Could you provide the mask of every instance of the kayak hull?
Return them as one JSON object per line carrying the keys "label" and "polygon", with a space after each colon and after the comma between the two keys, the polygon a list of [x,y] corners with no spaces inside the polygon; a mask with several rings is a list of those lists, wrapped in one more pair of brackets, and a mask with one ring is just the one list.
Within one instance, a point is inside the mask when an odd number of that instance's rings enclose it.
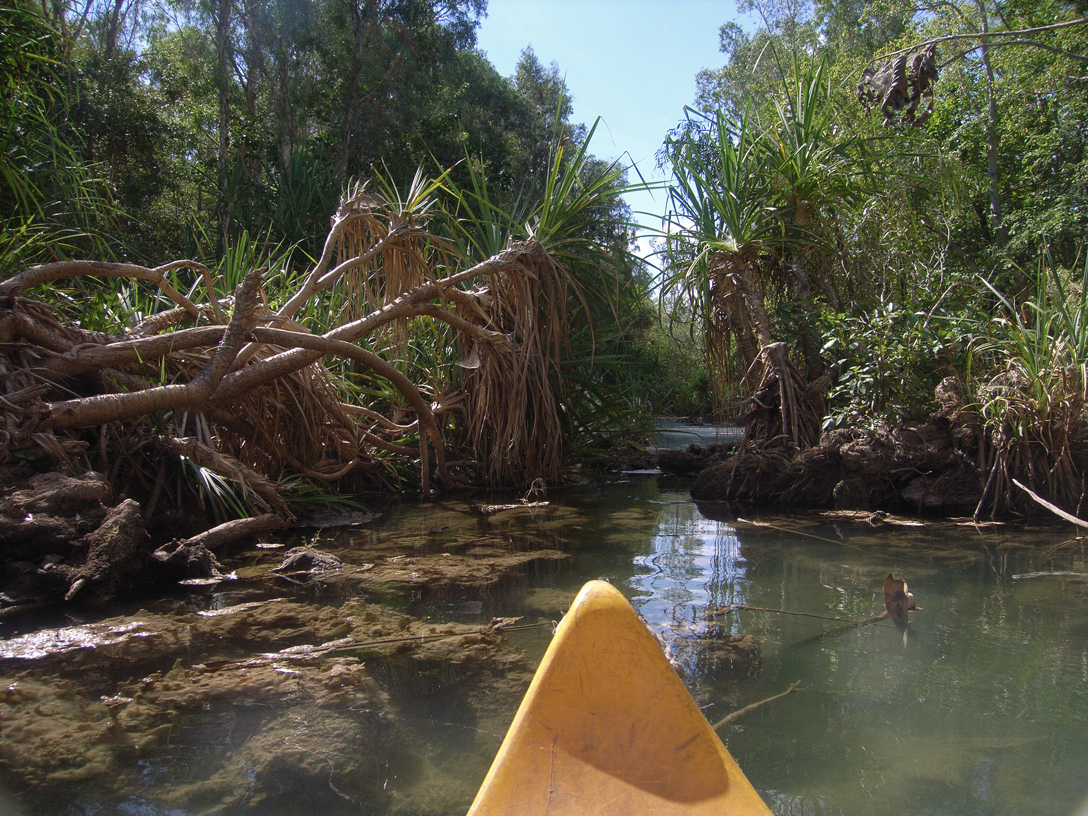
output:
{"label": "kayak hull", "polygon": [[703,715],[650,632],[623,596],[607,582],[593,581],[583,587],[559,627],[469,813],[473,816],[508,814],[563,816],[567,814],[645,814],[765,816],[769,811]]}

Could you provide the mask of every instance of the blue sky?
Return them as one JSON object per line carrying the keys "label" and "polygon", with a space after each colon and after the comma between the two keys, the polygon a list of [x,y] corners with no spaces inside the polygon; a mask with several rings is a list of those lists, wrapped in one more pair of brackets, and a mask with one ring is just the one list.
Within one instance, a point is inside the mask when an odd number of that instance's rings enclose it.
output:
{"label": "blue sky", "polygon": [[[700,69],[722,65],[718,33],[721,24],[738,18],[733,0],[489,0],[487,14],[478,31],[478,46],[502,75],[511,76],[523,49],[530,45],[544,66],[556,62],[574,99],[573,121],[591,125],[599,115],[602,121],[591,145],[591,153],[611,160],[627,154],[648,181],[661,178],[654,169],[654,156],[669,129],[681,121],[684,106],[695,102],[695,75]],[[653,198],[644,193],[627,197],[632,209],[662,213],[665,199],[660,191]],[[636,215],[641,223],[657,226],[660,220]]]}

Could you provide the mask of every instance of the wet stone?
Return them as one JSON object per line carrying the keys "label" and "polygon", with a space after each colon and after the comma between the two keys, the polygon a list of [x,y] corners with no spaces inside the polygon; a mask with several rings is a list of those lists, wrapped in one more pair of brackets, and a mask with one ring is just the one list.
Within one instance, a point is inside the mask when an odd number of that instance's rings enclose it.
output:
{"label": "wet stone", "polygon": [[302,573],[317,574],[340,571],[343,567],[343,561],[335,555],[308,547],[296,547],[287,552],[281,565],[273,570],[273,572],[296,575]]}
{"label": "wet stone", "polygon": [[[0,641],[0,787],[18,793],[35,812],[54,812],[63,801],[98,801],[108,808],[136,800],[152,803],[153,811],[266,813],[287,799],[305,797],[308,807],[382,808],[389,800],[391,783],[408,784],[431,773],[424,751],[432,724],[416,713],[420,697],[455,704],[466,722],[495,722],[488,732],[502,733],[498,722],[508,718],[532,676],[522,653],[489,627],[430,623],[355,598],[335,607],[278,598],[201,612],[150,613],[49,630]],[[171,767],[172,785],[156,787],[154,770],[162,763]]]}

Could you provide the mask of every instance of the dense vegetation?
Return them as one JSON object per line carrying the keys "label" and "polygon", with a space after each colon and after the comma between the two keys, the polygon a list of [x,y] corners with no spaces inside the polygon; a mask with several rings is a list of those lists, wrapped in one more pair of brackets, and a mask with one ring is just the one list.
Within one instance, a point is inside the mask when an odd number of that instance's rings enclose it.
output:
{"label": "dense vegetation", "polygon": [[1082,502],[1085,459],[1085,359],[1082,349],[1084,266],[1085,57],[1088,33],[1083,4],[1056,2],[883,3],[776,3],[742,3],[762,21],[753,32],[728,22],[721,30],[725,66],[699,74],[697,108],[670,136],[664,152],[674,171],[668,285],[695,302],[721,405],[756,393],[761,402],[749,411],[749,436],[793,454],[817,443],[823,427],[881,428],[890,422],[921,420],[934,410],[934,390],[941,382],[962,396],[954,413],[971,440],[961,445],[986,485],[976,513],[1029,506],[1014,478],[1069,508]]}
{"label": "dense vegetation", "polygon": [[[1088,30],[1083,3],[1027,0],[926,3],[742,3],[762,21],[753,29],[722,25],[723,65],[700,73],[693,109],[663,141],[662,160],[674,176],[657,274],[631,254],[624,167],[591,155],[592,128],[570,121],[570,97],[557,66],[546,67],[527,49],[512,78],[501,77],[473,45],[484,0],[113,0],[75,5],[18,0],[3,7],[0,156],[0,292],[39,298],[20,318],[8,315],[6,384],[4,461],[96,455],[133,489],[158,497],[169,474],[198,474],[215,509],[239,513],[330,484],[350,493],[440,482],[518,486],[559,480],[573,450],[583,458],[663,412],[741,416],[752,395],[774,395],[777,411],[748,424],[750,439],[795,452],[812,447],[827,430],[922,419],[934,410],[934,388],[953,377],[978,430],[973,449],[991,511],[1026,506],[1013,478],[1074,511],[1083,497],[1087,355],[1085,227]],[[149,341],[174,334],[194,343],[183,353]],[[138,422],[107,442],[103,424]],[[147,454],[116,463],[116,452],[133,446]],[[412,304],[387,319],[392,302]]]}

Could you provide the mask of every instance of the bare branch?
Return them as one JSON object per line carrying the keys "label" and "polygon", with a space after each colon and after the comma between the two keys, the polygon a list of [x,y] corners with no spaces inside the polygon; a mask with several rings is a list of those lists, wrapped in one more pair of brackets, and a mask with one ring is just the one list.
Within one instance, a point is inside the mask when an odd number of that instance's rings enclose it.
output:
{"label": "bare branch", "polygon": [[[1088,18],[1082,18],[1075,20],[1067,21],[1036,27],[1011,31],[994,31],[947,35],[923,41],[907,47],[895,50],[871,59],[867,65],[886,60],[901,54],[913,52],[931,45],[939,45],[943,43],[964,40],[978,41],[1017,38],[1088,24]],[[1066,53],[1069,57],[1082,61],[1088,61],[1085,57]],[[1037,45],[1042,45],[1034,42],[1024,42],[1018,44]],[[1016,44],[1010,43],[996,42],[995,45]]]}
{"label": "bare branch", "polygon": [[398,239],[413,231],[404,226],[390,231],[366,251],[359,255],[344,261],[326,274],[321,274],[323,267],[319,264],[299,289],[277,313],[281,317],[291,318],[302,308],[312,295],[334,285],[344,274],[352,269],[364,264],[385,250]]}
{"label": "bare branch", "polygon": [[198,308],[167,281],[165,276],[167,272],[180,268],[190,268],[203,272],[207,271],[204,265],[188,260],[175,261],[152,269],[135,264],[72,260],[38,265],[0,283],[0,299],[15,297],[27,289],[50,281],[71,277],[86,276],[140,279],[155,283],[161,291],[195,317],[199,314]]}
{"label": "bare branch", "polygon": [[63,428],[80,427],[131,418],[158,411],[200,405],[209,398],[226,373],[243,344],[247,333],[255,319],[254,313],[259,302],[257,295],[260,278],[259,273],[251,272],[239,287],[231,321],[217,349],[200,372],[188,383],[176,384],[121,394],[104,394],[52,404],[42,426],[49,428]]}
{"label": "bare branch", "polygon": [[[322,336],[329,339],[352,342],[393,320],[410,317],[417,312],[417,304],[442,296],[458,283],[477,277],[519,267],[518,258],[539,248],[534,244],[519,244],[469,269],[439,280],[427,282],[403,294],[371,314],[333,330]],[[216,396],[216,400],[228,401],[260,385],[306,367],[324,355],[306,348],[293,348],[247,366],[226,376]]]}
{"label": "bare branch", "polygon": [[55,376],[75,376],[92,370],[138,363],[147,363],[174,353],[195,348],[215,346],[219,344],[227,330],[226,325],[199,327],[147,338],[122,340],[99,346],[83,345],[74,347],[61,357],[55,358],[43,366],[44,370]]}
{"label": "bare branch", "polygon": [[1060,508],[1043,498],[1027,487],[1018,480],[1014,478],[1012,483],[1028,494],[1030,498],[1040,505],[1061,518],[1082,528],[1088,528],[1088,522],[1066,512]]}
{"label": "bare branch", "polygon": [[243,519],[238,519],[226,522],[197,535],[183,541],[182,545],[186,547],[203,546],[210,550],[243,538],[259,536],[282,528],[285,524],[284,519],[276,514],[264,514],[259,516]]}

